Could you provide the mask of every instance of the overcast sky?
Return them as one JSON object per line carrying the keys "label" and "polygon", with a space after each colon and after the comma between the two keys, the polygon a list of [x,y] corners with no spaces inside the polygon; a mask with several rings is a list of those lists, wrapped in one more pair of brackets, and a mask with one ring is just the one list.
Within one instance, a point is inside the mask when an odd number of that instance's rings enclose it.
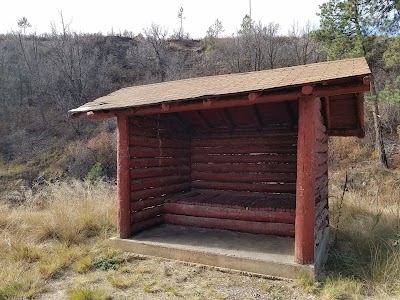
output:
{"label": "overcast sky", "polygon": [[[36,30],[38,34],[50,31],[50,21],[59,22],[59,11],[63,11],[65,21],[72,21],[70,28],[74,31],[88,33],[100,33],[107,34],[112,30],[116,33],[126,30],[131,31],[136,35],[141,32],[152,23],[158,24],[167,27],[170,33],[179,29],[180,23],[177,15],[181,6],[184,10],[184,31],[194,38],[204,37],[209,26],[217,19],[221,21],[225,30],[224,35],[230,35],[238,29],[245,14],[249,13],[249,0],[146,0],[142,1],[134,0],[127,1],[123,0],[105,1],[79,0],[4,0],[1,6],[0,15],[0,34],[18,30],[17,21],[25,15],[32,26],[27,33]],[[319,10],[319,5],[327,0],[251,0],[252,12],[252,17],[256,22],[260,21],[265,24],[272,22],[279,23],[281,27],[280,34],[286,34],[292,23],[297,22],[302,26],[307,20],[318,26],[318,18],[316,14]]]}

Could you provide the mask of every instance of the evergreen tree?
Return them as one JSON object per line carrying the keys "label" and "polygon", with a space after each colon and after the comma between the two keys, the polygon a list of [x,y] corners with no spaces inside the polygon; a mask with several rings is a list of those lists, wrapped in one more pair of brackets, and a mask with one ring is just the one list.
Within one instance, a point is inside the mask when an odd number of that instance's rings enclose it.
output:
{"label": "evergreen tree", "polygon": [[[381,29],[376,23],[373,18],[376,7],[373,2],[383,1],[385,0],[330,0],[320,6],[320,29],[314,33],[314,39],[322,44],[328,55],[329,60],[357,57],[363,56],[367,58],[369,64],[373,75],[376,67],[375,61],[371,60],[372,54],[370,50],[376,36],[375,34]],[[376,83],[373,76],[371,90],[373,101],[373,110],[375,133],[375,143],[376,149],[379,154],[379,160],[383,166],[388,167],[388,162],[385,150],[382,134],[382,129],[378,103],[379,95],[376,89]]]}

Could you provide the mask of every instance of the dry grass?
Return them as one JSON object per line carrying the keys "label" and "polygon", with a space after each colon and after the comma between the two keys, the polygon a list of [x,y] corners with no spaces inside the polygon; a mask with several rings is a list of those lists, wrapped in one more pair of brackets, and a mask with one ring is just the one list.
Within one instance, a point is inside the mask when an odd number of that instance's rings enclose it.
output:
{"label": "dry grass", "polygon": [[[211,268],[157,259],[148,259],[140,256],[118,252],[109,245],[108,238],[116,233],[116,191],[114,185],[103,182],[89,183],[74,181],[51,184],[26,193],[27,201],[20,206],[0,205],[0,299],[38,298],[43,299],[105,299],[111,295],[117,299],[130,299],[133,294],[135,299],[255,299],[362,299],[366,297],[377,299],[395,298],[400,296],[400,186],[400,172],[395,170],[383,170],[370,163],[366,163],[359,160],[350,167],[348,185],[340,215],[337,242],[331,249],[327,267],[327,280],[317,285],[308,277],[301,278],[295,283],[276,281],[234,273],[219,272]],[[336,235],[335,230],[339,214],[339,202],[345,174],[344,170],[330,170],[330,201],[332,236]]]}
{"label": "dry grass", "polygon": [[337,236],[337,242],[331,249],[327,265],[329,276],[323,288],[322,293],[324,299],[360,299],[367,296],[374,296],[384,299],[388,297],[400,297],[400,171],[383,169],[373,164],[364,164],[348,170],[348,189],[345,194],[342,207],[340,210],[340,197],[343,187],[345,175],[345,171],[341,170],[330,173],[330,195],[331,226],[335,229],[338,225],[338,230],[332,230],[333,236]]}
{"label": "dry grass", "polygon": [[[107,248],[103,241],[115,231],[115,216],[116,212],[115,197],[115,187],[107,183],[99,182],[94,185],[76,181],[57,183],[43,187],[37,193],[31,192],[27,201],[18,207],[7,206],[4,202],[0,207],[0,299],[33,297],[43,292],[49,279],[56,279],[63,275],[76,261]],[[88,241],[92,241],[97,250],[88,245]]]}
{"label": "dry grass", "polygon": [[69,181],[43,186],[25,193],[26,203],[8,205],[4,200],[0,206],[0,299],[19,299],[28,298],[51,299],[107,299],[111,295],[117,299],[163,299],[177,298],[186,299],[252,299],[256,297],[263,299],[307,299],[307,294],[300,290],[294,289],[292,283],[270,281],[262,278],[247,276],[236,273],[219,272],[214,269],[158,259],[149,259],[131,254],[121,253],[110,246],[108,238],[116,234],[116,190],[114,185],[103,182],[90,183],[75,181]]}

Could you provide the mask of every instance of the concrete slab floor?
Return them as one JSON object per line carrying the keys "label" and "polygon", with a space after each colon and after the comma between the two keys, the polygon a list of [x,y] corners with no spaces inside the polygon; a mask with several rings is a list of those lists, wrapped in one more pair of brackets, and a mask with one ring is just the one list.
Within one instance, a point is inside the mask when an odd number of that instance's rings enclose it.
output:
{"label": "concrete slab floor", "polygon": [[112,238],[118,247],[125,251],[141,254],[178,260],[255,273],[277,277],[296,278],[301,271],[314,276],[314,271],[313,265],[300,265],[294,262],[294,238],[257,234],[252,234],[223,230],[193,227],[164,224],[143,231],[127,239]]}

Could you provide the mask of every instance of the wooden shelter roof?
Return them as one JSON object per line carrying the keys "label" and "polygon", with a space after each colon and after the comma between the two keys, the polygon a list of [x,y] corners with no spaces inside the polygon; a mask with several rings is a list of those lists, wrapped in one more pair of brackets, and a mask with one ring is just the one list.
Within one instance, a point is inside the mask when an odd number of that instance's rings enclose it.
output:
{"label": "wooden shelter roof", "polygon": [[[69,111],[72,116],[79,116],[86,113],[107,112],[131,108],[140,108],[153,106],[162,103],[192,102],[193,100],[212,99],[218,103],[219,99],[253,93],[257,96],[283,91],[287,93],[305,85],[311,86],[315,91],[320,87],[329,90],[319,96],[330,96],[329,92],[334,90],[334,85],[346,83],[363,85],[363,79],[371,73],[365,58],[350,59],[324,62],[269,70],[243,73],[193,78],[124,88]],[[363,89],[353,91],[350,87],[349,92],[358,92],[368,90],[365,81]]]}

